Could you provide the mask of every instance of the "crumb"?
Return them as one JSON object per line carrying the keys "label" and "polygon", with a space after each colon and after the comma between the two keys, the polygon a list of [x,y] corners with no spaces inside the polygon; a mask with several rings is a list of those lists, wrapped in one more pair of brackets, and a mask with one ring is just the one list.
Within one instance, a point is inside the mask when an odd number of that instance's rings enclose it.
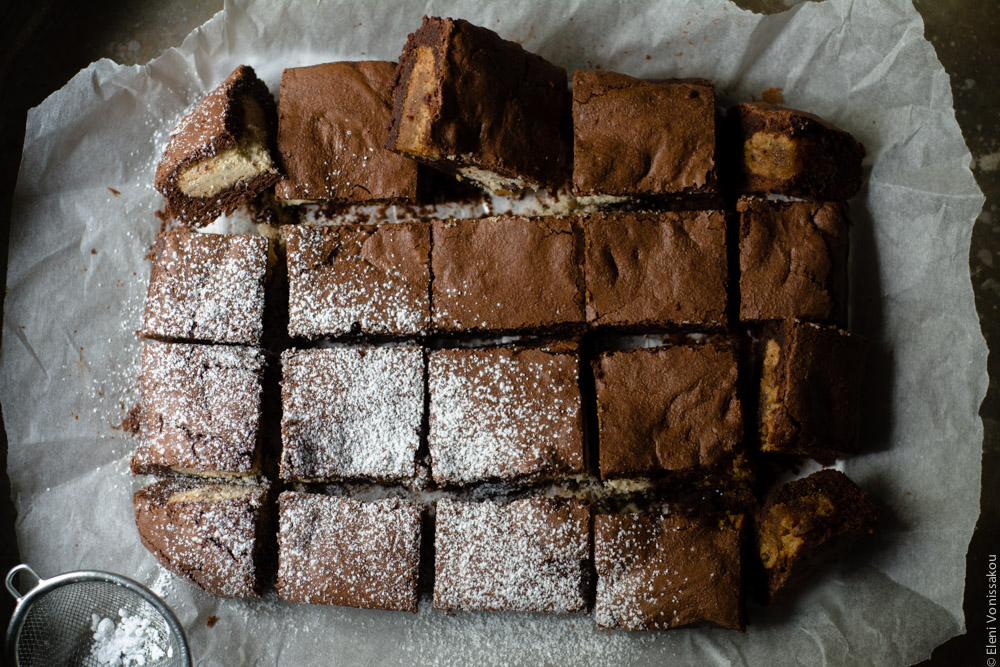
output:
{"label": "crumb", "polygon": [[771,87],[761,92],[761,98],[764,102],[772,104],[783,104],[783,88],[779,87]]}
{"label": "crumb", "polygon": [[140,425],[141,408],[139,404],[135,404],[118,425],[112,424],[111,429],[120,430],[124,432],[128,435],[134,436],[138,434]]}
{"label": "crumb", "polygon": [[120,196],[121,192],[109,186],[107,186],[107,190],[117,197]]}
{"label": "crumb", "polygon": [[90,254],[95,255],[97,254],[97,250],[94,248],[93,247],[90,251]]}
{"label": "crumb", "polygon": [[215,615],[209,615],[206,620],[206,627],[211,628],[215,626],[219,618]]}

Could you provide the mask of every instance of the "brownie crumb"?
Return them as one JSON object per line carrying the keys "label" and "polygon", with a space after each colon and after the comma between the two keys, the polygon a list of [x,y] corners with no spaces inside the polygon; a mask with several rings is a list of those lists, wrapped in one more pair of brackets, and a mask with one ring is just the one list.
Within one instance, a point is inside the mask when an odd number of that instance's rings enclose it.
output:
{"label": "brownie crumb", "polygon": [[206,620],[206,627],[211,628],[215,626],[218,620],[218,617],[214,615],[209,615]]}

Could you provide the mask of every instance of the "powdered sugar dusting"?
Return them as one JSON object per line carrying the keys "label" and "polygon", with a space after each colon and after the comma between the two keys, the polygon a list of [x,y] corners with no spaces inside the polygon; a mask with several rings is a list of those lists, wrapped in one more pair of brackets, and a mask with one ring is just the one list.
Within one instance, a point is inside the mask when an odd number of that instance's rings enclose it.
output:
{"label": "powdered sugar dusting", "polygon": [[94,643],[91,649],[90,657],[102,666],[115,667],[137,667],[153,663],[163,658],[172,656],[172,647],[164,647],[166,638],[161,632],[151,625],[151,619],[140,614],[131,615],[124,609],[119,609],[118,613],[121,620],[118,624],[110,618],[101,618],[96,614],[92,614],[91,630],[93,634]]}

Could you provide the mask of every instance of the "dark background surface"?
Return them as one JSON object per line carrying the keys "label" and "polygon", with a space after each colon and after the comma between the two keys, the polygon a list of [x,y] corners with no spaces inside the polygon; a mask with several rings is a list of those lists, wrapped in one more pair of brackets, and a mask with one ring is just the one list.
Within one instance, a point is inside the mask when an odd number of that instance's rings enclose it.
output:
{"label": "dark background surface", "polygon": [[[988,554],[996,554],[1000,545],[1000,486],[993,482],[1000,478],[1000,330],[1000,96],[1000,6],[995,0],[913,0],[925,22],[925,33],[951,78],[957,118],[973,156],[973,172],[988,201],[973,230],[970,270],[982,330],[990,350],[988,365],[990,386],[980,411],[984,424],[982,512],[968,553],[965,605],[968,632],[941,645],[924,665],[984,665],[986,640],[985,565]],[[223,0],[163,0],[136,2],[102,0],[86,3],[51,0],[0,4],[0,107],[0,275],[5,281],[11,200],[21,155],[26,113],[91,62],[106,56],[122,64],[144,64],[172,46],[180,45],[187,34],[222,9]],[[14,526],[15,517],[6,470],[7,435],[0,429],[0,569],[2,574],[18,562]],[[785,10],[797,0],[735,0],[742,7],[769,13]],[[13,601],[4,591],[0,595],[0,623],[4,628],[13,610]]]}

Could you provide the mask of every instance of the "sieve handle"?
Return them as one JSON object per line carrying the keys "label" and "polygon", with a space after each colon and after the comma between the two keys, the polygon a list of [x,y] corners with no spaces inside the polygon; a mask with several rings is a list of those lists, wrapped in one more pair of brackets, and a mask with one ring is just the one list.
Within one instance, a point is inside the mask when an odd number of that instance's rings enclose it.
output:
{"label": "sieve handle", "polygon": [[[15,598],[18,603],[33,589],[37,588],[42,580],[40,576],[27,564],[19,564],[10,570],[7,575],[5,583],[8,591]],[[21,593],[15,585],[16,576],[24,571],[34,578],[34,583],[26,593]]]}

